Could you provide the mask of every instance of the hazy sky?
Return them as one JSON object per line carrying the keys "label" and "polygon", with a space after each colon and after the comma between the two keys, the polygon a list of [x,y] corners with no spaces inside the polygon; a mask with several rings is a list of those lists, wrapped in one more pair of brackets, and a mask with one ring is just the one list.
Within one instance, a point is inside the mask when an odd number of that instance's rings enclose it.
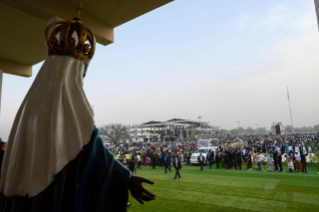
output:
{"label": "hazy sky", "polygon": [[[269,127],[273,121],[281,121],[285,125],[290,124],[289,107],[287,97],[287,86],[289,86],[294,127],[319,125],[319,102],[318,98],[319,84],[319,36],[313,0],[269,0],[265,1],[247,0],[243,1],[233,0],[216,1],[212,0],[177,0],[127,23],[115,29],[115,43],[105,47],[98,44],[95,56],[91,62],[84,86],[88,99],[94,107],[96,126],[111,123],[136,124],[152,120],[166,120],[172,118],[196,119],[200,115],[203,121],[228,129],[237,127],[237,119],[242,127]],[[16,113],[24,97],[43,63],[33,67],[33,77],[25,78],[4,74],[0,126],[0,136],[6,141]]]}

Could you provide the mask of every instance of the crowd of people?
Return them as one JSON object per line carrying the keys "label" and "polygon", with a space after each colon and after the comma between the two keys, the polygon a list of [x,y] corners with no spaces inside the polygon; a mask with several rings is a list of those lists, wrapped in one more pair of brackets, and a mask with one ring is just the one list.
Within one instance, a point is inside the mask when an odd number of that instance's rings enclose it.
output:
{"label": "crowd of people", "polygon": [[[316,153],[319,146],[319,133],[309,133],[307,134],[273,135],[258,135],[240,136],[234,137],[228,136],[221,139],[215,139],[211,141],[210,146],[212,150],[206,155],[207,159],[203,156],[198,160],[208,161],[209,167],[216,163],[216,168],[235,169],[243,169],[244,164],[247,171],[251,171],[254,167],[257,171],[262,171],[262,166],[267,167],[267,171],[277,171],[284,172],[283,165],[287,166],[290,172],[296,171],[302,173],[307,173],[307,165],[306,156],[311,155],[310,160],[314,162],[318,161],[317,155],[308,153]],[[184,140],[186,141],[165,143],[160,142],[156,143],[149,143],[142,142],[125,144],[121,144],[110,147],[116,158],[124,164],[128,165],[128,168],[134,173],[144,165],[149,165],[154,169],[158,166],[163,166],[166,174],[173,167],[180,167],[175,161],[176,159],[181,163],[189,164],[191,156],[198,148],[196,140]]]}

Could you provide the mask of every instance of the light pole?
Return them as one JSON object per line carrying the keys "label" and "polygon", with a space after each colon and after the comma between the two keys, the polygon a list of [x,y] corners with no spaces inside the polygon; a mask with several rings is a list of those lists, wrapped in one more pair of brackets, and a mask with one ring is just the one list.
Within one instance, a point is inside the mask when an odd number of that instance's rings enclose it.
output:
{"label": "light pole", "polygon": [[202,138],[202,132],[201,119],[203,117],[199,116],[198,118],[199,118],[200,124],[201,136],[201,140]]}
{"label": "light pole", "polygon": [[237,121],[238,125],[238,136],[239,134],[239,125],[240,121],[239,120]]}

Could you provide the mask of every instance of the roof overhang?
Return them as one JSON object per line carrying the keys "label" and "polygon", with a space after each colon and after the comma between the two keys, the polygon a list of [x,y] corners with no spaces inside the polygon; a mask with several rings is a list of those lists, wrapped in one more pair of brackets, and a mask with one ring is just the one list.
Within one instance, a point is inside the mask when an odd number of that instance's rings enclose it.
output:
{"label": "roof overhang", "polygon": [[28,77],[32,75],[32,66],[46,59],[46,47],[44,44],[44,31],[47,25],[47,21],[56,16],[62,19],[67,20],[72,19],[76,14],[76,9],[82,1],[84,9],[81,13],[81,17],[82,23],[88,27],[94,34],[98,43],[105,45],[110,44],[114,42],[114,28],[131,20],[166,4],[174,0],[122,0],[100,1],[85,0],[81,1],[77,0],[28,0],[0,0],[0,12],[1,16],[0,21],[0,69],[5,73]]}

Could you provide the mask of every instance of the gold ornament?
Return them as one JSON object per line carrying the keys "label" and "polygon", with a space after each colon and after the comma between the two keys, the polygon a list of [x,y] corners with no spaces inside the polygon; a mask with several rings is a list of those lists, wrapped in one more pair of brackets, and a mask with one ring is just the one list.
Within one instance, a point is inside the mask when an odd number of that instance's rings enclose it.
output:
{"label": "gold ornament", "polygon": [[[78,10],[77,17],[69,21],[65,21],[63,20],[54,22],[47,27],[45,31],[45,38],[46,44],[48,48],[48,55],[54,55],[69,56],[77,59],[84,62],[87,66],[92,58],[93,58],[96,46],[96,41],[94,36],[92,32],[82,24],[80,18],[79,18],[81,10],[85,8],[81,5],[76,9]],[[76,43],[76,39],[73,36],[74,33],[77,33],[78,40]],[[58,39],[57,36],[58,32],[60,34]],[[51,33],[50,32],[53,27],[55,27]]]}

